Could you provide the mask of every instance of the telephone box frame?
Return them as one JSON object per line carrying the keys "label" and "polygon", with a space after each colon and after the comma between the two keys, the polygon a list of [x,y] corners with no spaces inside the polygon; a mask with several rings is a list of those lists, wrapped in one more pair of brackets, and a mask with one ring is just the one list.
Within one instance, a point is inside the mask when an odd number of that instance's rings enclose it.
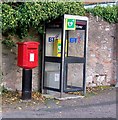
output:
{"label": "telephone box frame", "polygon": [[[86,62],[87,54],[88,38],[88,18],[86,17],[74,15],[70,15],[64,14],[63,16],[49,23],[50,22],[46,22],[45,25],[45,33],[43,37],[42,46],[42,62],[41,71],[42,69],[40,84],[40,92],[43,93],[44,93],[45,90],[49,90],[53,91],[60,92],[60,96],[62,96],[63,92],[68,92],[83,91],[84,96],[86,93]],[[84,52],[84,57],[82,58],[69,57],[65,57],[65,46],[66,42],[65,37],[65,19],[75,19],[86,22],[86,27],[84,28],[85,30],[85,35]],[[61,50],[61,57],[57,57],[47,56],[45,55],[46,43],[46,32],[47,28],[57,28],[55,29],[59,28],[60,29],[61,27],[61,34],[62,32],[61,39],[62,37]],[[67,74],[64,72],[67,71],[67,67],[66,67],[68,63],[82,63],[84,64],[83,69],[83,86],[81,87],[74,87],[74,89],[69,89],[68,91],[67,86]],[[45,80],[44,81],[45,73],[45,62],[52,62],[59,63],[61,64],[60,73],[60,85],[59,89],[48,87],[44,86]],[[58,27],[55,27],[53,24],[57,22],[58,24],[59,22]]]}

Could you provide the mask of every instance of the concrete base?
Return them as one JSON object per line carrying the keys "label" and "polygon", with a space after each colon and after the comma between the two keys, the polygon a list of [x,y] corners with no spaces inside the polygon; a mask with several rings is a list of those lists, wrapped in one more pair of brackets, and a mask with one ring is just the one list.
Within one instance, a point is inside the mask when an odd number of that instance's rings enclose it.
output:
{"label": "concrete base", "polygon": [[54,99],[54,96],[49,94],[42,94],[42,96],[48,99]]}
{"label": "concrete base", "polygon": [[84,98],[84,96],[73,96],[71,97],[67,97],[59,98],[55,97],[56,100],[68,100],[73,99]]}
{"label": "concrete base", "polygon": [[52,99],[61,100],[68,100],[73,99],[84,98],[86,96],[75,95],[71,94],[67,94],[63,93],[63,97],[59,97],[59,93],[57,94],[43,94],[41,95],[48,99]]}

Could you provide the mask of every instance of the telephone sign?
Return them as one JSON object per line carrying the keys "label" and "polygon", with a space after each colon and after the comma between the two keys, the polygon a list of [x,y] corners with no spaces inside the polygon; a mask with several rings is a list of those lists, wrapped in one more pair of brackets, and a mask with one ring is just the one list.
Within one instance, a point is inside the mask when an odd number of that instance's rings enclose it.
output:
{"label": "telephone sign", "polygon": [[72,43],[76,43],[77,42],[77,38],[70,38],[70,41],[68,42]]}
{"label": "telephone sign", "polygon": [[55,37],[49,37],[48,41],[50,42],[54,42]]}

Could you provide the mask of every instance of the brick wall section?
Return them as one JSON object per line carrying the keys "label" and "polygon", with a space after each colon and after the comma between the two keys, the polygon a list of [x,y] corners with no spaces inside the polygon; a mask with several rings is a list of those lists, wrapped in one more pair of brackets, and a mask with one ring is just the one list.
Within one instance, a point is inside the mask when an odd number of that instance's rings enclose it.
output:
{"label": "brick wall section", "polygon": [[[88,36],[89,36],[88,44],[87,63],[87,86],[105,85],[109,85],[114,83],[116,80],[116,38],[115,34],[116,30],[116,25],[114,24],[110,24],[96,17],[90,16],[89,19],[89,32]],[[16,66],[17,54],[17,47],[10,50],[5,48],[7,47],[3,46],[2,51],[2,62],[3,70],[2,68],[3,76],[3,83],[6,88],[12,90],[21,90],[22,84],[22,69]],[[37,68],[33,69],[33,90],[38,90],[40,74],[38,66]],[[25,40],[29,41],[32,40],[40,40],[38,35],[37,34],[34,30],[30,30],[29,35]],[[17,38],[12,38],[15,39]],[[32,38],[31,36],[32,34]]]}

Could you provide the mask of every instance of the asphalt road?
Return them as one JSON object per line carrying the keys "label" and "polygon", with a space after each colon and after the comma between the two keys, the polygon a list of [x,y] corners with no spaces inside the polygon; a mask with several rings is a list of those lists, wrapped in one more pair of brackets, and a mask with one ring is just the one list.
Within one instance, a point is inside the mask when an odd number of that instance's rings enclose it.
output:
{"label": "asphalt road", "polygon": [[93,96],[85,97],[85,98],[61,101],[53,100],[48,100],[47,99],[46,104],[37,105],[33,107],[30,107],[26,109],[18,110],[13,110],[13,108],[11,108],[11,110],[4,112],[2,117],[5,118],[116,118],[116,90],[114,87],[113,89],[107,90],[106,90],[103,92]]}

